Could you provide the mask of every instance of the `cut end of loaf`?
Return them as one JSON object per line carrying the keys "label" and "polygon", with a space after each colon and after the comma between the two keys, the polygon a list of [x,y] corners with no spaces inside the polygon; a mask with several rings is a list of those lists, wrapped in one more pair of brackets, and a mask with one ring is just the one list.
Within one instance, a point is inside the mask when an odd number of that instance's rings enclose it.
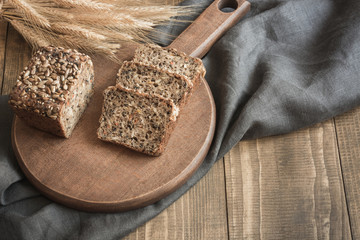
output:
{"label": "cut end of loaf", "polygon": [[83,54],[71,49],[65,49],[61,47],[44,47],[35,52],[29,63],[21,73],[10,95],[9,103],[18,117],[22,119],[30,125],[37,128],[62,137],[68,138],[71,134],[78,121],[85,110],[90,99],[93,93],[94,77],[93,64],[89,56]]}
{"label": "cut end of loaf", "polygon": [[139,152],[154,156],[160,155],[164,150],[173,128],[174,122],[173,116],[175,111],[175,107],[171,100],[165,99],[158,96],[151,96],[117,86],[110,86],[104,92],[104,103],[101,116],[99,121],[100,125],[97,132],[98,138],[102,140],[119,144]]}

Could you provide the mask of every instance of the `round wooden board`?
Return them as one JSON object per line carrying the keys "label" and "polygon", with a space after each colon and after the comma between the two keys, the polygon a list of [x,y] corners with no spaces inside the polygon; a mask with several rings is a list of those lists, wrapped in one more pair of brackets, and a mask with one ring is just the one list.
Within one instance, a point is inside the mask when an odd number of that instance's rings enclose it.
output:
{"label": "round wooden board", "polygon": [[[102,92],[108,86],[115,84],[115,76],[120,66],[99,57],[94,57],[95,75],[95,93],[89,105],[70,138],[63,139],[30,127],[17,118],[14,119],[12,135],[13,147],[21,168],[27,177],[38,190],[55,201],[75,209],[97,212],[113,212],[134,209],[148,205],[161,199],[177,189],[193,174],[200,165],[205,157],[212,141],[215,127],[215,105],[209,88],[204,78],[202,83],[196,90],[183,110],[165,151],[160,157],[151,157],[111,143],[104,142],[98,139],[96,135],[103,99]],[[122,59],[130,59],[133,53],[134,48],[130,47],[121,53]]]}

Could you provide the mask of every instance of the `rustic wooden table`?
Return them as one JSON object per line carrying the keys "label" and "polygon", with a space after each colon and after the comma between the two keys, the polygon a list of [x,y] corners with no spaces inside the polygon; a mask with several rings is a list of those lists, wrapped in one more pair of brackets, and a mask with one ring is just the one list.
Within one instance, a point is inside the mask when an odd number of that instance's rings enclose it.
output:
{"label": "rustic wooden table", "polygon": [[[217,162],[206,176],[177,201],[155,218],[128,235],[125,239],[215,239],[351,239],[360,239],[360,107],[352,111],[311,127],[288,134],[248,141],[241,141],[222,159]],[[0,90],[2,95],[9,94],[17,76],[29,59],[31,51],[29,47],[19,34],[5,22],[0,22]]]}

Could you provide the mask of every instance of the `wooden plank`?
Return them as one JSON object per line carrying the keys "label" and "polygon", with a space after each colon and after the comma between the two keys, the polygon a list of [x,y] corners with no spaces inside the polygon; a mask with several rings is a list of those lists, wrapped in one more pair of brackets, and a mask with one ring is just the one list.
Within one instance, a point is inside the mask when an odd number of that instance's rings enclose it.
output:
{"label": "wooden plank", "polygon": [[272,137],[249,141],[242,141],[225,156],[225,165],[226,187],[228,205],[229,233],[230,239],[350,239],[351,237],[338,154],[333,121],[328,121],[310,128],[285,135]]}
{"label": "wooden plank", "polygon": [[5,62],[5,57],[6,41],[8,24],[6,21],[2,20],[0,20],[0,94],[1,92],[1,88],[2,90],[4,72]]}
{"label": "wooden plank", "polygon": [[227,227],[226,206],[224,178],[224,170],[222,161],[218,161],[212,168],[206,176],[202,179],[192,188],[180,198],[156,217],[137,229],[132,233],[125,237],[126,240],[150,240],[154,239],[159,240],[198,239],[215,240],[228,239]]}
{"label": "wooden plank", "polygon": [[30,58],[31,53],[31,49],[21,35],[10,25],[9,25],[8,29],[5,60],[4,78],[1,93],[2,95],[9,94],[11,90],[15,83],[18,76],[28,62]]}
{"label": "wooden plank", "polygon": [[346,198],[350,217],[350,223],[353,239],[360,239],[360,168],[360,108],[357,108],[349,112],[335,118],[336,127],[342,170],[344,181]]}

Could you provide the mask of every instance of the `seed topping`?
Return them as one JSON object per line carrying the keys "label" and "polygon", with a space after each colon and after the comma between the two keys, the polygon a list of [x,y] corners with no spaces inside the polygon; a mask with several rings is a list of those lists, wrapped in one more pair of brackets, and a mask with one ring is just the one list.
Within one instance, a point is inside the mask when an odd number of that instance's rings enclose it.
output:
{"label": "seed topping", "polygon": [[12,106],[21,109],[26,109],[31,110],[38,114],[49,117],[56,120],[59,115],[61,106],[66,101],[70,88],[78,79],[79,70],[84,62],[91,60],[88,56],[77,51],[60,47],[53,47],[44,47],[35,52],[28,66],[26,66],[19,76],[14,87],[14,94],[11,94],[9,102]]}

